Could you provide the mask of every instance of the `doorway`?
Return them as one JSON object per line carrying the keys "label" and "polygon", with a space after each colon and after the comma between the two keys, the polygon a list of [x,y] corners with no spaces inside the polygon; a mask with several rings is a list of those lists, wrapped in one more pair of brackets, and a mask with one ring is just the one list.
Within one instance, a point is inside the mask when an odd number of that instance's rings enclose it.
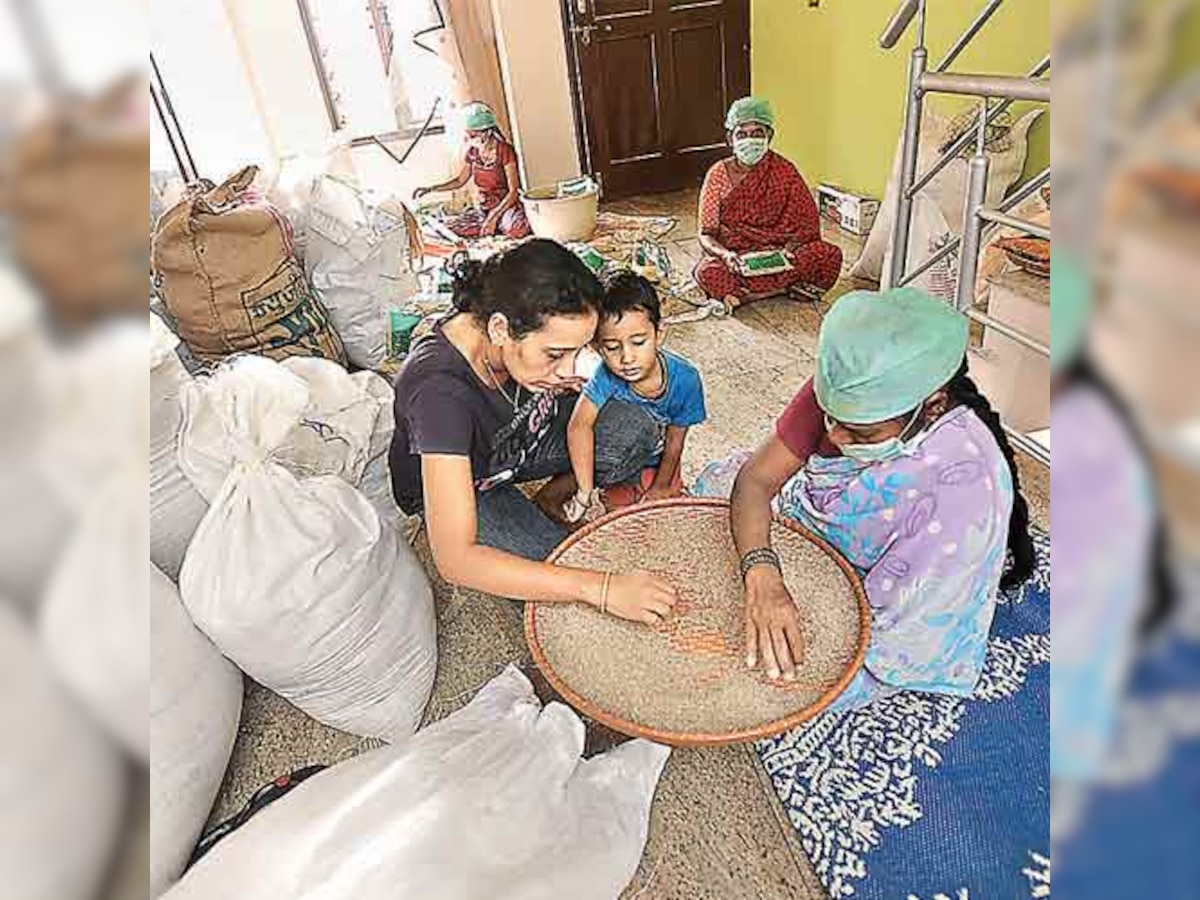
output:
{"label": "doorway", "polygon": [[731,101],[750,92],[749,0],[563,0],[568,57],[570,62],[581,155],[586,170],[600,177],[607,198],[668,191],[698,185],[708,167],[727,153],[723,120]]}

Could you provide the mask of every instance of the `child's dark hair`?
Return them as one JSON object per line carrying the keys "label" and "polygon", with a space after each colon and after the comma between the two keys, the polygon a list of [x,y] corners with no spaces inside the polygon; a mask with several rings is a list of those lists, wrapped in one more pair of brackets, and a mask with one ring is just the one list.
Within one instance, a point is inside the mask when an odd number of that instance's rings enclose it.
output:
{"label": "child's dark hair", "polygon": [[457,253],[446,266],[453,283],[454,311],[469,314],[484,322],[497,312],[506,316],[512,336],[520,338],[541,328],[549,317],[560,315],[581,315],[591,311],[599,312],[604,293],[602,285],[582,261],[572,252],[554,241],[535,239],[482,261],[471,260],[466,253]]}
{"label": "child's dark hair", "polygon": [[615,273],[606,281],[604,294],[600,309],[602,319],[618,320],[628,312],[641,311],[645,313],[654,327],[658,328],[661,321],[661,307],[655,288],[646,278],[628,270]]}
{"label": "child's dark hair", "polygon": [[1030,515],[1027,502],[1021,491],[1020,478],[1014,450],[1001,424],[1000,417],[969,376],[966,359],[946,388],[952,404],[969,407],[979,417],[993,435],[1007,462],[1011,473],[1014,494],[1012,511],[1009,523],[1008,548],[1012,556],[1011,564],[1000,580],[1001,587],[1007,589],[1019,586],[1033,574],[1036,564],[1036,552],[1030,532]]}

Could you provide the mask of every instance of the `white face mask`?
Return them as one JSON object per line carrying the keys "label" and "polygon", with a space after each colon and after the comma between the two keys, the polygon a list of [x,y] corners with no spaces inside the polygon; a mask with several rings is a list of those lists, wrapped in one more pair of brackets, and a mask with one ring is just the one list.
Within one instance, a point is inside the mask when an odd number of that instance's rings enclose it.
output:
{"label": "white face mask", "polygon": [[[905,425],[900,434],[876,443],[843,445],[840,449],[843,455],[856,461],[871,464],[890,461],[902,455],[919,441],[921,435],[920,431],[906,439],[905,436],[918,421],[924,407],[923,403]],[[827,431],[829,423],[827,419]]]}
{"label": "white face mask", "polygon": [[757,164],[765,155],[768,149],[769,139],[764,137],[740,137],[733,140],[733,152],[738,161],[744,166],[751,167]]}

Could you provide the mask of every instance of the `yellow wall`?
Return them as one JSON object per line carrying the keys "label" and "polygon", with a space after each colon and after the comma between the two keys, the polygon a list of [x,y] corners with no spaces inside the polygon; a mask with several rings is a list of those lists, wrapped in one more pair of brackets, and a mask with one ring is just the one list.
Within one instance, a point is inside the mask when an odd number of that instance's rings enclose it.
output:
{"label": "yellow wall", "polygon": [[[795,162],[812,185],[825,180],[874,197],[882,197],[902,123],[908,55],[915,38],[915,27],[889,52],[879,48],[877,38],[897,5],[897,0],[821,0],[820,8],[810,8],[805,0],[752,0],[752,83],[754,92],[773,101],[778,120],[776,148]],[[1046,54],[1050,46],[1048,0],[1009,0],[954,65],[954,72],[1024,74]],[[982,6],[982,0],[931,0],[927,40],[932,68]],[[1049,164],[1048,123],[1044,115],[1031,132],[1026,174],[1032,175]],[[932,102],[939,111],[955,111],[964,105],[954,98],[937,98]],[[1013,107],[1014,119],[1028,108],[1019,104]]]}

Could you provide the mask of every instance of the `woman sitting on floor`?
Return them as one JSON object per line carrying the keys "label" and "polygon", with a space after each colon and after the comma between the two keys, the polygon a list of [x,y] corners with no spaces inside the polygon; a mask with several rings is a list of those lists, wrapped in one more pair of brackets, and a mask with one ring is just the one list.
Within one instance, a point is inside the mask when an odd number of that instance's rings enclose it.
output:
{"label": "woman sitting on floor", "polygon": [[[706,175],[700,195],[699,216],[699,242],[706,255],[693,272],[696,281],[711,298],[723,301],[729,309],[755,300],[786,293],[814,297],[832,288],[841,273],[842,253],[839,247],[821,240],[818,209],[806,183],[794,165],[768,148],[774,133],[775,117],[768,102],[748,96],[733,103],[726,118],[727,140],[735,155],[712,166]],[[781,251],[792,268],[772,274],[749,275],[743,270],[742,254],[765,251]]]}
{"label": "woman sitting on floor", "polygon": [[[949,306],[912,287],[881,293],[856,292],[841,298],[824,320],[819,337],[817,371],[784,412],[773,435],[754,455],[713,465],[701,476],[697,492],[711,495],[732,492],[732,527],[745,581],[747,665],[762,663],[770,677],[795,678],[795,663],[803,659],[803,641],[796,607],[805,597],[790,595],[769,542],[772,510],[795,519],[834,545],[862,575],[873,616],[865,667],[836,705],[840,709],[853,708],[899,688],[969,696],[981,675],[998,587],[1020,584],[1033,572],[1034,550],[1012,450],[995,413],[966,374],[968,320]],[[1006,549],[1014,559],[1005,573]]]}
{"label": "woman sitting on floor", "polygon": [[451,219],[446,223],[455,233],[464,238],[489,237],[499,235],[514,239],[526,238],[531,232],[519,195],[521,186],[516,151],[500,132],[494,112],[484,103],[472,103],[462,111],[466,148],[460,171],[454,179],[432,186],[419,188],[412,194],[414,200],[432,192],[457,190],[471,180],[477,191],[477,209]]}
{"label": "woman sitting on floor", "polygon": [[[549,518],[516,485],[551,478],[543,492],[556,496],[548,505],[558,508],[574,488],[566,432],[582,380],[575,376],[576,355],[594,338],[602,292],[601,284],[573,252],[549,240],[533,240],[481,262],[456,259],[454,277],[455,312],[413,348],[395,383],[395,429],[389,456],[393,495],[406,514],[424,514],[434,559],[442,577],[453,584],[513,599],[588,603],[612,615],[648,624],[660,623],[675,603],[675,591],[660,579],[643,573],[611,574],[554,566],[542,562],[569,531]],[[637,478],[655,453],[662,428],[648,411],[631,403],[607,402],[595,421],[595,483],[604,488]]]}

